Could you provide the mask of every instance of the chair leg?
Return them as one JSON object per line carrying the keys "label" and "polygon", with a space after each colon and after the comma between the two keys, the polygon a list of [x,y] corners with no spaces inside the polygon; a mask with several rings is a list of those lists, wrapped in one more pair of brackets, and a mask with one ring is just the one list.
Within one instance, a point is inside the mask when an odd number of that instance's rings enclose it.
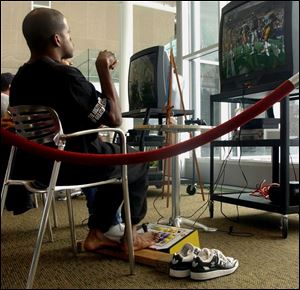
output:
{"label": "chair leg", "polygon": [[38,232],[37,239],[35,244],[33,256],[30,268],[29,275],[27,280],[26,289],[30,289],[32,288],[40,255],[41,248],[46,228],[49,218],[49,214],[54,196],[54,190],[57,180],[59,170],[61,162],[59,161],[55,161],[54,164],[52,171],[50,182],[48,189],[45,205],[43,209],[42,217],[41,220]]}
{"label": "chair leg", "polygon": [[71,194],[71,190],[66,190],[67,201],[68,211],[69,222],[71,238],[72,248],[75,255],[77,254],[76,236],[75,229],[74,215],[72,201]]}
{"label": "chair leg", "polygon": [[[47,223],[48,227],[49,239],[51,242],[54,242],[52,227],[51,221],[48,217],[48,221]],[[45,203],[47,203],[45,201],[47,196],[46,192],[45,194],[42,194],[42,198],[44,207],[45,207]]]}
{"label": "chair leg", "polygon": [[[52,211],[53,217],[54,227],[56,228],[58,227],[57,214],[55,204],[56,204],[55,200],[55,196],[53,197],[52,206]],[[38,194],[34,193],[34,201],[36,205],[36,208],[38,208],[38,202],[37,195]],[[43,202],[43,204],[45,204],[45,200],[43,196],[42,198]]]}
{"label": "chair leg", "polygon": [[[125,229],[127,237],[128,246],[128,250],[130,269],[130,274],[132,275],[134,274],[135,266],[134,246],[133,241],[133,237],[132,224],[131,217],[130,202],[129,198],[128,179],[128,170],[127,165],[122,165],[122,176],[121,181],[122,179],[123,198],[124,202],[125,220]],[[121,141],[121,146],[122,150],[121,151],[123,154],[128,152],[127,151],[126,142],[126,138],[124,132],[120,131],[119,134]]]}
{"label": "chair leg", "polygon": [[33,193],[33,197],[36,209],[37,208],[39,207],[38,202],[38,198],[37,197],[38,193]]}
{"label": "chair leg", "polygon": [[1,197],[1,217],[2,217],[5,205],[5,203],[7,195],[8,189],[8,185],[6,184],[4,184],[2,188]]}
{"label": "chair leg", "polygon": [[[135,270],[135,259],[134,252],[133,237],[132,226],[130,208],[128,185],[123,185],[123,196],[124,200],[125,220],[125,229],[127,237],[128,247],[128,251],[130,267],[130,275],[134,274]],[[126,183],[127,183],[127,179],[126,181],[122,181]]]}
{"label": "chair leg", "polygon": [[32,288],[39,259],[40,255],[41,248],[47,224],[49,225],[48,220],[49,222],[49,212],[50,212],[53,195],[53,191],[48,193],[43,211],[41,220],[38,232],[37,239],[35,244],[33,256],[30,269],[26,287],[26,289],[30,289]]}
{"label": "chair leg", "polygon": [[55,197],[53,194],[52,205],[52,210],[54,225],[55,228],[58,228],[58,222],[56,208],[56,202]]}
{"label": "chair leg", "polygon": [[7,168],[5,174],[4,181],[3,179],[3,184],[1,192],[1,217],[2,217],[5,205],[6,197],[7,197],[8,187],[7,181],[9,180],[10,176],[10,174],[15,153],[17,150],[18,149],[14,146],[12,146],[11,149],[8,161]]}

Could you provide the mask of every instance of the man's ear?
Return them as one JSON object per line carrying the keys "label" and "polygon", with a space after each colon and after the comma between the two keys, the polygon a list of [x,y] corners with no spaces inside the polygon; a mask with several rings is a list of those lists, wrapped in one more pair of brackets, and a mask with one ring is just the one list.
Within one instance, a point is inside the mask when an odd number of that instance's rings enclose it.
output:
{"label": "man's ear", "polygon": [[52,44],[56,47],[60,47],[61,46],[61,42],[60,35],[56,33],[57,34],[55,34],[51,36],[51,40]]}

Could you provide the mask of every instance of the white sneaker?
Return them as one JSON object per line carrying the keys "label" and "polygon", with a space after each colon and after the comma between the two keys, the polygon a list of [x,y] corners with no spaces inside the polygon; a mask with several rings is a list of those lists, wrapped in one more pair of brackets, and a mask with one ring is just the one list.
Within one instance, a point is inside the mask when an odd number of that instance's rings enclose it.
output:
{"label": "white sneaker", "polygon": [[197,253],[201,251],[199,248],[194,246],[190,243],[186,243],[178,253],[173,254],[173,257],[171,263],[170,261],[169,274],[171,277],[182,278],[189,277],[190,275],[190,271],[192,263],[193,260]]}
{"label": "white sneaker", "polygon": [[223,276],[228,275],[234,272],[238,268],[239,264],[238,260],[231,257],[227,257],[220,251],[216,249],[211,249],[203,248],[195,257],[192,262],[190,274],[191,279],[198,280],[205,280]]}
{"label": "white sneaker", "polygon": [[125,225],[124,223],[120,223],[110,227],[108,231],[104,233],[105,236],[111,240],[115,241],[120,242],[121,239],[124,235]]}

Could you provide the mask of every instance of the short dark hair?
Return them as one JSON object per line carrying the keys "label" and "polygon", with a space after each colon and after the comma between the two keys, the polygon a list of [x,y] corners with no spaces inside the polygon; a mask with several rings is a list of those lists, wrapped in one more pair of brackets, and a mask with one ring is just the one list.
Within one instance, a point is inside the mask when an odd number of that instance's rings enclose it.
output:
{"label": "short dark hair", "polygon": [[15,76],[11,73],[7,72],[8,73],[2,73],[1,76],[1,92],[6,91],[9,87],[14,77]]}
{"label": "short dark hair", "polygon": [[64,19],[64,15],[57,10],[48,8],[38,8],[34,9],[26,15],[23,21],[22,28],[23,34],[29,47],[31,51],[35,51],[40,52],[44,50],[51,41],[51,38],[54,34],[59,33],[63,30],[65,26]]}

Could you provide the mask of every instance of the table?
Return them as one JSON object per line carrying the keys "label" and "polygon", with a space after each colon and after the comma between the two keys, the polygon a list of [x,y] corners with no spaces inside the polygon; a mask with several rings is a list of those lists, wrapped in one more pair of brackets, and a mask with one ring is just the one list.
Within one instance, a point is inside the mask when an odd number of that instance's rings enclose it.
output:
{"label": "table", "polygon": [[[208,227],[202,224],[186,218],[180,216],[180,171],[179,156],[172,156],[172,215],[168,223],[173,226],[180,227],[183,225],[189,226],[201,229],[205,231],[215,231],[218,229],[214,228]],[[136,130],[148,130],[161,131],[170,133],[174,133],[175,139],[175,143],[178,144],[178,133],[200,131],[206,131],[213,128],[213,126],[199,125],[183,125],[172,124],[168,125],[140,125],[133,128]]]}

